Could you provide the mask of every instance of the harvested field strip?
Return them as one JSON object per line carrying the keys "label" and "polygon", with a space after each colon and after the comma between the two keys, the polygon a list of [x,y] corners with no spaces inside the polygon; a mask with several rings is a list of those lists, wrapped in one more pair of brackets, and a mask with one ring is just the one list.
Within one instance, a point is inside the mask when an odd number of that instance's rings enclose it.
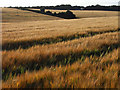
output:
{"label": "harvested field strip", "polygon": [[103,57],[99,58],[95,57],[94,56],[89,58],[87,57],[85,57],[85,59],[83,61],[80,59],[76,62],[71,65],[61,66],[63,67],[59,66],[48,68],[44,68],[44,69],[37,72],[36,71],[32,72],[26,72],[26,73],[16,77],[15,76],[11,82],[11,79],[10,79],[5,82],[3,80],[3,84],[2,84],[4,88],[23,88],[32,87],[39,88],[43,87],[54,88],[66,88],[87,88],[119,88],[119,84],[120,74],[119,65],[118,65],[120,62],[117,56],[118,50],[119,48],[114,50],[110,53],[109,53]]}
{"label": "harvested field strip", "polygon": [[53,38],[46,38],[34,40],[30,40],[26,41],[27,40],[21,41],[11,41],[7,42],[2,45],[2,50],[15,50],[19,48],[23,48],[24,49],[29,48],[36,45],[49,44],[60,42],[71,40],[80,38],[84,37],[88,37],[93,36],[99,34],[107,33],[112,32],[118,32],[119,30],[120,29],[116,30],[112,30],[106,31],[92,32],[94,31],[85,32],[85,34],[81,34],[77,33],[67,36],[60,36]]}
{"label": "harvested field strip", "polygon": [[[105,44],[100,46],[99,48],[98,46],[99,49],[94,48],[94,50],[81,50],[83,51],[79,50],[81,51],[77,50],[79,51],[71,50],[65,50],[68,51],[66,54],[62,53],[58,53],[54,55],[51,56],[51,54],[47,55],[49,56],[44,57],[44,55],[39,55],[36,57],[40,59],[36,60],[33,59],[31,60],[30,61],[25,58],[26,57],[22,58],[25,59],[23,62],[19,61],[19,57],[18,59],[16,58],[13,59],[15,60],[12,60],[10,64],[7,62],[8,63],[6,67],[4,65],[2,75],[3,80],[7,80],[10,74],[10,72],[12,76],[24,73],[28,70],[28,71],[39,70],[45,67],[45,66],[49,67],[57,65],[59,66],[60,65],[72,64],[73,63],[79,59],[85,59],[83,58],[93,56],[102,57],[107,54],[113,50],[118,48],[120,47],[120,43],[115,43],[110,45],[105,45]],[[28,59],[30,59],[29,57]],[[13,65],[14,63],[14,67]],[[10,58],[9,59],[10,61]]]}

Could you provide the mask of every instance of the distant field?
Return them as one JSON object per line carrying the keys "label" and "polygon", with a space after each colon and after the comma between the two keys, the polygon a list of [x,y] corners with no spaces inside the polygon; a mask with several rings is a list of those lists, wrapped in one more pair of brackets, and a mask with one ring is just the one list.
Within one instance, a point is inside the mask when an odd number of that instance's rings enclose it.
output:
{"label": "distant field", "polygon": [[[82,10],[81,11],[79,10],[70,10],[77,16],[75,17],[82,18],[87,18],[94,17],[92,18],[97,17],[105,17],[118,16],[118,12],[116,11],[117,12],[109,11],[94,11],[90,10],[92,11],[84,10],[86,11]],[[56,12],[61,12],[58,10],[51,10],[49,11]],[[46,11],[47,11],[47,10],[46,9]],[[64,11],[64,10],[63,9],[63,11]]]}
{"label": "distant field", "polygon": [[[75,17],[82,18],[88,18],[93,17],[91,18],[98,17],[105,17],[118,16],[118,12],[116,11],[103,11],[89,10],[70,10],[77,16]],[[57,12],[55,13],[62,12],[66,12],[66,10],[56,10],[46,9],[46,11]],[[35,10],[40,10],[38,9],[32,9]]]}
{"label": "distant field", "polygon": [[[40,87],[47,88],[66,88],[64,87],[71,88],[120,88],[119,84],[120,74],[120,62],[118,53],[120,49],[119,34],[120,34],[118,24],[118,19],[117,12],[105,11],[73,11],[78,17],[82,17],[84,18],[72,19],[63,19],[51,16],[36,13],[28,11],[22,11],[22,10],[3,8],[3,17],[4,15],[2,26],[2,50],[3,48],[2,55],[2,78],[3,85],[2,83],[3,88],[24,88],[31,87],[42,88]],[[18,11],[18,17],[16,15]],[[38,15],[35,18],[34,15]],[[10,16],[16,16],[14,18]]]}
{"label": "distant field", "polygon": [[61,18],[46,15],[36,13],[27,11],[22,11],[18,9],[8,8],[2,8],[2,19],[3,23],[7,22],[8,23],[13,22],[17,22],[32,21],[40,21],[43,20],[41,21],[48,20],[57,20]]}

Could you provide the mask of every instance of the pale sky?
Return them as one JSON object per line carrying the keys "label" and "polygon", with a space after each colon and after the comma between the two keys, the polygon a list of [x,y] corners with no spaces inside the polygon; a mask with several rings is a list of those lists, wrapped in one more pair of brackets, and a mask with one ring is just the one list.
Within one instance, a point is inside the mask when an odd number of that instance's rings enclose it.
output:
{"label": "pale sky", "polygon": [[98,4],[103,5],[118,5],[118,3],[120,0],[0,0],[0,7],[16,6],[52,6],[64,4],[71,4],[73,6],[77,5],[78,6],[83,6],[94,5]]}

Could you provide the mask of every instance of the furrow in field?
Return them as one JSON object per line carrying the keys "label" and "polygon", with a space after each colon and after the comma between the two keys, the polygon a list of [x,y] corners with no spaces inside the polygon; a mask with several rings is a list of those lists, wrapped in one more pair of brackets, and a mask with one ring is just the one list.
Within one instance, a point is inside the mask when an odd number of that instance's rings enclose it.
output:
{"label": "furrow in field", "polygon": [[71,35],[65,36],[58,36],[54,38],[47,38],[39,39],[25,40],[21,41],[23,40],[19,41],[10,41],[2,44],[2,50],[15,50],[19,48],[23,48],[24,49],[29,48],[36,45],[50,44],[55,43],[66,41],[67,41],[71,40],[85,37],[89,37],[99,34],[107,33],[112,32],[117,32],[120,30],[119,29],[117,30],[100,31],[96,32],[98,31],[94,32],[95,31],[89,31],[82,34],[80,33],[76,33]]}

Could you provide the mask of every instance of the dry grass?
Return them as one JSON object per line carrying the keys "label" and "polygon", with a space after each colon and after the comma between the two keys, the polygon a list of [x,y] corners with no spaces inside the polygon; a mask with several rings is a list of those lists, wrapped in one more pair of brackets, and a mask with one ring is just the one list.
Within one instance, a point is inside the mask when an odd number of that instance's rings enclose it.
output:
{"label": "dry grass", "polygon": [[[2,46],[8,45],[9,47],[5,47],[2,53],[2,69],[3,67],[2,73],[3,77],[2,84],[3,88],[15,88],[21,87],[19,88],[30,87],[45,87],[56,88],[60,87],[85,88],[119,88],[120,81],[119,83],[120,75],[120,61],[118,56],[118,52],[120,49],[119,35],[120,33],[118,30],[118,17],[116,16],[116,12],[94,11],[73,11],[79,16],[83,15],[90,18],[86,18],[71,20],[64,20],[66,19],[57,20],[58,18],[35,13],[27,11],[20,11],[22,10],[4,8],[3,11],[4,11],[3,26],[2,36],[3,36],[2,42]],[[20,45],[27,46],[27,48],[20,47]],[[26,17],[26,21],[20,20],[18,19],[24,19]],[[9,17],[16,16],[14,19]],[[16,46],[19,46],[16,50],[15,49]],[[18,17],[16,15],[18,11]],[[33,18],[35,14],[36,18]],[[28,19],[26,16],[28,15]],[[13,19],[13,23],[11,20]]]}
{"label": "dry grass", "polygon": [[[35,72],[37,71],[31,72],[32,73],[26,72],[26,73],[19,76],[11,80],[10,78],[7,82],[3,83],[3,87],[23,87],[21,88],[30,87],[42,87],[59,88],[63,87],[80,88],[119,88],[119,83],[118,79],[120,79],[119,74],[120,70],[118,64],[118,59],[117,55],[118,53],[118,49],[115,49],[114,51],[105,56],[101,58],[95,57],[89,57],[91,58],[86,57],[84,61],[79,60],[75,63],[71,65],[62,66],[57,67],[45,68],[41,71]],[[9,83],[11,84],[8,84]]]}

